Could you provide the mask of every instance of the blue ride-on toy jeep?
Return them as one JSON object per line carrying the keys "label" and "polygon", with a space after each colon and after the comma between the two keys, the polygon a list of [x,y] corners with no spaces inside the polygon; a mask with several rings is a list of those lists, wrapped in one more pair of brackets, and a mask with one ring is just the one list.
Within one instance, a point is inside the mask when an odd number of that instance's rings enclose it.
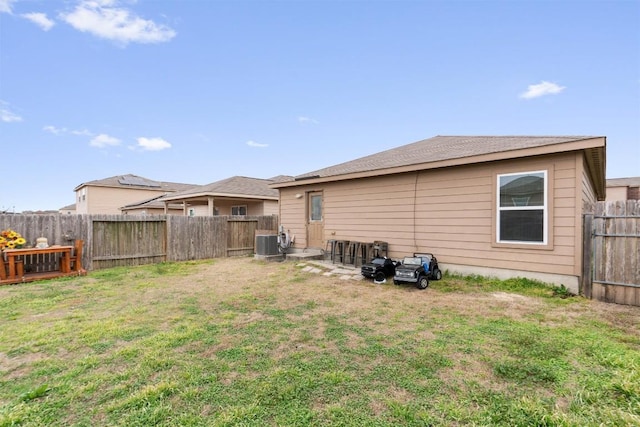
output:
{"label": "blue ride-on toy jeep", "polygon": [[419,289],[426,289],[429,285],[429,280],[440,280],[442,277],[442,273],[438,266],[438,262],[435,256],[430,253],[415,253],[410,257],[406,257],[402,260],[400,265],[396,266],[395,274],[393,280],[396,285],[404,283],[414,284]]}

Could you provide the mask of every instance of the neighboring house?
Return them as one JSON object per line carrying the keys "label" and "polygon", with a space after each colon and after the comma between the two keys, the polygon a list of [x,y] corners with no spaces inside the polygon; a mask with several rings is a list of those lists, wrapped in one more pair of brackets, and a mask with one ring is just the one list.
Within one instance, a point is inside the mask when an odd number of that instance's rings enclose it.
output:
{"label": "neighboring house", "polygon": [[606,179],[606,200],[611,201],[640,200],[640,177],[631,177],[627,178]]}
{"label": "neighboring house", "polygon": [[125,215],[184,215],[184,206],[180,203],[171,203],[167,205],[162,199],[167,195],[160,195],[155,197],[126,205],[120,208],[121,213]]}
{"label": "neighboring house", "polygon": [[58,213],[67,215],[68,214],[74,214],[76,213],[76,209],[75,204],[71,204],[61,208],[58,211]]}
{"label": "neighboring house", "polygon": [[75,188],[76,198],[76,214],[121,214],[120,207],[133,203],[193,187],[193,184],[186,184],[155,181],[135,175],[127,174],[83,183]]}
{"label": "neighboring house", "polygon": [[243,216],[248,215],[276,215],[278,211],[278,190],[270,188],[270,184],[281,178],[263,179],[235,176],[223,180],[200,186],[196,186],[189,189],[164,196],[158,200],[165,204],[167,211],[175,204],[183,205],[183,214],[189,216],[202,216],[225,215]]}
{"label": "neighboring house", "polygon": [[328,239],[366,242],[387,241],[389,257],[398,258],[414,252],[432,252],[437,256],[443,270],[464,274],[477,274],[501,278],[526,277],[566,286],[573,292],[578,292],[582,270],[582,215],[586,205],[605,198],[605,174],[606,138],[586,136],[550,137],[524,136],[438,136],[302,175],[272,185],[279,193],[280,224],[295,237],[294,251],[309,248],[327,248]]}

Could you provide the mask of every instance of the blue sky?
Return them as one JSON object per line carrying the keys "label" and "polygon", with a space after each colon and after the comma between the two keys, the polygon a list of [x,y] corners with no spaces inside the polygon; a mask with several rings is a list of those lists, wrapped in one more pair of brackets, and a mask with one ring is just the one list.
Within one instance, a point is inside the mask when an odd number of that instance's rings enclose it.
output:
{"label": "blue sky", "polygon": [[0,150],[4,165],[0,186],[0,208],[15,211],[56,209],[74,202],[73,188],[84,182],[130,173],[159,181],[205,184],[238,175],[267,179],[280,174],[297,175],[437,135],[591,135],[607,137],[607,178],[640,176],[640,1],[260,1],[68,0],[62,1],[0,0]]}

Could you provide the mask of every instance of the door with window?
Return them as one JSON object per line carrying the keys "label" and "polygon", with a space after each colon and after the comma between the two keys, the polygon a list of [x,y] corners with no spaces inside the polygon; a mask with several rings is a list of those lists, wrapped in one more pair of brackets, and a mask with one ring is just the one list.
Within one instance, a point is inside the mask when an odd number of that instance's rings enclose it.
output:
{"label": "door with window", "polygon": [[323,217],[323,196],[322,192],[311,192],[307,194],[307,248],[323,248],[323,237],[324,231],[323,224],[324,226]]}

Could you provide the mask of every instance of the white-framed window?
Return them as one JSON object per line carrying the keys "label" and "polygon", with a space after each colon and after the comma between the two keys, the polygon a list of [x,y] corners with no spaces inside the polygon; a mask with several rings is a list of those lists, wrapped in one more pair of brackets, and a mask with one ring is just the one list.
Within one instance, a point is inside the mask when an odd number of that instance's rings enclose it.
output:
{"label": "white-framed window", "polygon": [[237,206],[232,206],[231,209],[231,215],[234,216],[246,216],[247,212],[247,206],[245,205],[239,205]]}
{"label": "white-framed window", "polygon": [[535,244],[546,245],[548,240],[548,174],[546,170],[538,171],[498,174],[497,177],[496,242],[501,243]]}
{"label": "white-framed window", "polygon": [[196,213],[195,210],[195,208],[188,208],[188,216],[190,217],[194,217]]}

